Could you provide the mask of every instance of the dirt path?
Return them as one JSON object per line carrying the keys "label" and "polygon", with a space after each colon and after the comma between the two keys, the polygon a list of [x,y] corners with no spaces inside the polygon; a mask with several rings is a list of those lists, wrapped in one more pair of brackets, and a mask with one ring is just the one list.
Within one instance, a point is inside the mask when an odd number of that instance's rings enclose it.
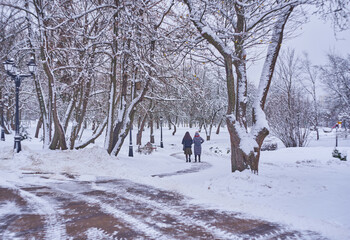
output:
{"label": "dirt path", "polygon": [[[197,205],[189,204],[189,199],[174,192],[166,191],[133,182],[127,180],[100,178],[92,182],[75,180],[73,176],[68,176],[65,180],[57,181],[47,178],[45,174],[36,173],[31,175],[31,182],[39,182],[37,185],[29,185],[14,183],[12,187],[0,187],[0,239],[8,240],[17,239],[150,239],[301,239],[325,239],[315,232],[301,232],[292,230],[280,225],[268,222],[244,218],[238,214],[233,212],[208,209]],[[23,182],[30,176],[24,175]],[[39,180],[33,181],[33,177]]]}

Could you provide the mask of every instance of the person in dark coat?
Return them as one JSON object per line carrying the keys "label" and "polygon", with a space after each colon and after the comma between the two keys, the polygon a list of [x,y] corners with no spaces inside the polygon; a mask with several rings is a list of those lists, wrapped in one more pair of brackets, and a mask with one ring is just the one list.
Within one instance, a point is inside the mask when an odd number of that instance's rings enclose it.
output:
{"label": "person in dark coat", "polygon": [[190,136],[189,132],[186,132],[184,137],[183,138],[182,142],[183,146],[184,153],[186,157],[186,162],[191,162],[192,148],[193,141],[191,136]]}
{"label": "person in dark coat", "polygon": [[199,133],[197,132],[196,131],[194,138],[193,137],[194,148],[195,162],[197,162],[197,157],[198,155],[198,160],[200,163],[201,149],[202,151],[201,146],[201,145],[204,141],[204,139],[200,137]]}

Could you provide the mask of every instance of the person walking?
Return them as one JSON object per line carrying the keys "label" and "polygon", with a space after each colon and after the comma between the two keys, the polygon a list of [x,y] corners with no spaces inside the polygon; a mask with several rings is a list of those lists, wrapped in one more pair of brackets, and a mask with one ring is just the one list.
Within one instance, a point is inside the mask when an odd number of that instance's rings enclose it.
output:
{"label": "person walking", "polygon": [[190,133],[187,131],[184,136],[182,141],[184,153],[186,157],[186,162],[191,162],[192,148],[193,141],[191,135],[190,137]]}
{"label": "person walking", "polygon": [[197,162],[197,155],[198,157],[198,162],[202,162],[200,160],[201,152],[202,148],[201,150],[201,145],[204,141],[205,140],[201,137],[200,136],[198,132],[196,132],[194,137],[193,140],[194,148],[195,162]]}

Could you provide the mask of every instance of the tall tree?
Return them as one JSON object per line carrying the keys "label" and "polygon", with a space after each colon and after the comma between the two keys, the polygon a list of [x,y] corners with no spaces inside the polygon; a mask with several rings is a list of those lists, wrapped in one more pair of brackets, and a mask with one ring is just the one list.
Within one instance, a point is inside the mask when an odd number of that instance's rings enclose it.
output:
{"label": "tall tree", "polygon": [[[275,66],[282,42],[284,34],[284,28],[293,10],[299,3],[298,1],[264,2],[251,2],[247,4],[243,1],[228,1],[184,0],[190,13],[190,18],[200,34],[208,43],[212,45],[223,60],[225,68],[228,98],[227,116],[226,121],[230,135],[231,147],[231,171],[242,171],[248,168],[257,173],[261,146],[265,137],[267,136],[269,132],[264,110],[267,95],[274,71]],[[247,75],[246,71],[247,55],[247,47],[253,43],[267,41],[261,37],[265,35],[270,37],[266,57],[260,80],[258,92],[253,108],[252,130],[248,132],[246,115],[247,102]]]}

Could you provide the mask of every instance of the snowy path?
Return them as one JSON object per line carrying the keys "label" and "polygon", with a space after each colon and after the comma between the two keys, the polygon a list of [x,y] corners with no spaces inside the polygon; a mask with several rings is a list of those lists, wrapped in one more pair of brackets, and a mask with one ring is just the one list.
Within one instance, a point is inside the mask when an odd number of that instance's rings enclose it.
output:
{"label": "snowy path", "polygon": [[[185,163],[191,167],[185,169],[173,172],[159,174],[155,174],[151,176],[154,177],[160,177],[160,178],[173,176],[175,175],[179,175],[197,172],[211,167],[211,164],[210,164],[206,162],[194,162],[194,160],[192,159],[193,161],[189,163]],[[174,153],[169,156],[174,157],[180,159],[184,159],[183,154],[182,152],[178,153]]]}
{"label": "snowy path", "polygon": [[[0,186],[0,239],[90,239],[213,239],[323,239],[318,234],[311,232],[298,232],[270,222],[242,218],[238,213],[208,209],[197,205],[189,204],[189,199],[175,192],[167,191],[121,179],[99,178],[95,181],[77,181],[73,175],[66,176],[64,180],[59,181],[48,178],[46,174],[23,174],[23,183],[14,183],[10,186]],[[30,178],[36,185],[24,185],[26,178]],[[32,180],[37,177],[37,181]]]}

